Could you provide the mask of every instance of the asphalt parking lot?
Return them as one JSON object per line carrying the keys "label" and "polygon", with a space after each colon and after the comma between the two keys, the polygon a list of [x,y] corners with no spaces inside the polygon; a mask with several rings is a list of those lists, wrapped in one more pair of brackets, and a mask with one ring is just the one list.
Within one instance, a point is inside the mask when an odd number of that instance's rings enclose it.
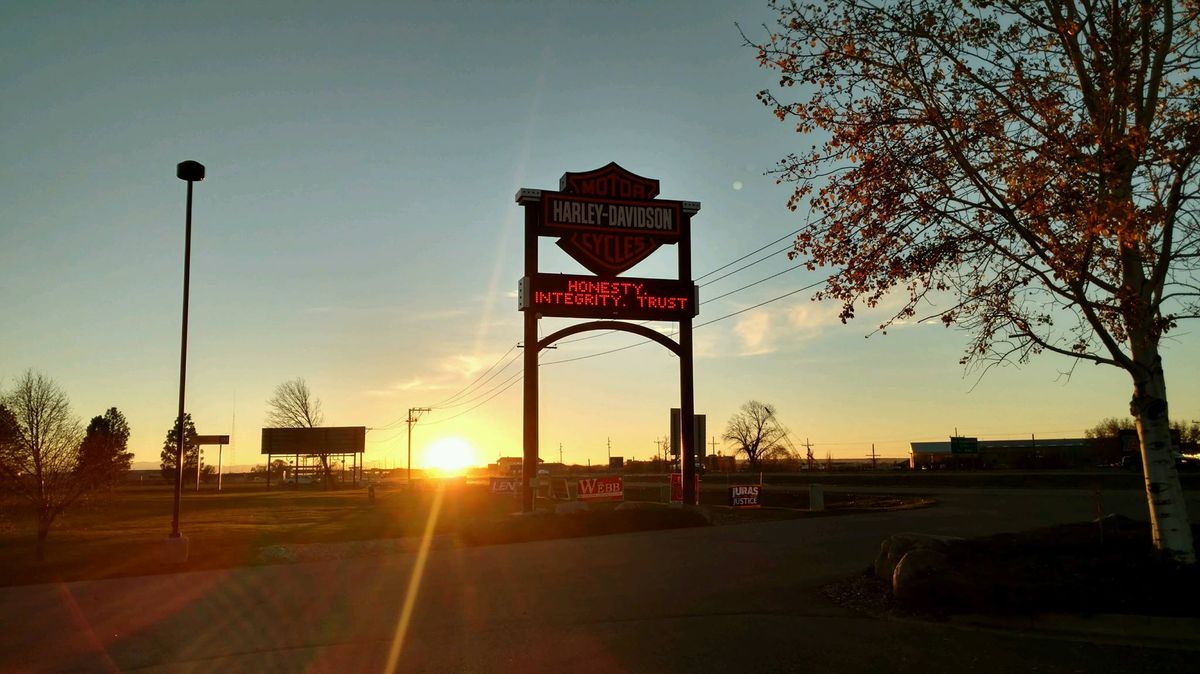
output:
{"label": "asphalt parking lot", "polygon": [[[470,548],[439,544],[424,559],[424,572],[404,631],[406,590],[422,556],[412,553],[87,582],[4,588],[0,592],[0,672],[305,672],[388,671],[390,655],[397,652],[395,671],[450,672],[717,672],[740,671],[871,672],[1117,672],[1190,670],[1200,650],[1200,631],[1187,623],[1113,625],[1082,622],[930,622],[866,617],[831,603],[819,590],[828,581],[864,569],[884,536],[904,530],[969,536],[1088,519],[1094,514],[1094,495],[1086,490],[942,489],[933,508]],[[1144,518],[1142,494],[1132,491],[1105,494],[1106,511]],[[1193,519],[1200,510],[1195,498],[1189,504]]]}

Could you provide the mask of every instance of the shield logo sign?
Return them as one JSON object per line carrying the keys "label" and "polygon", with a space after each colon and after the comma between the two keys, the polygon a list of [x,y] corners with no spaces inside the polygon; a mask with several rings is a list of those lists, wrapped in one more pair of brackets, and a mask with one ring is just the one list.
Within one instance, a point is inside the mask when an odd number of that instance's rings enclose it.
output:
{"label": "shield logo sign", "polygon": [[659,192],[659,181],[636,175],[613,162],[594,171],[564,174],[560,182],[560,192],[546,192],[542,194],[541,235],[559,236],[558,245],[574,259],[598,276],[616,276],[639,263],[664,244],[677,242],[681,234],[683,213],[681,202],[655,199]]}

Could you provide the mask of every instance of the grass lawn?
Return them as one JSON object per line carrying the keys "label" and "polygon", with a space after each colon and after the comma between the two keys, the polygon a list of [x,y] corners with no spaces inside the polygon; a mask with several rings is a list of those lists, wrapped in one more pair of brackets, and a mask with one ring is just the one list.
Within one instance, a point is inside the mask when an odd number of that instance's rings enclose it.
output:
{"label": "grass lawn", "polygon": [[[316,486],[266,489],[264,485],[228,483],[222,492],[207,484],[199,491],[183,490],[180,530],[189,542],[189,559],[184,567],[169,565],[160,559],[171,528],[173,489],[169,486],[126,486],[77,506],[56,520],[46,545],[46,561],[38,564],[34,555],[34,523],[27,510],[7,503],[0,507],[0,586],[241,566],[296,558],[287,552],[315,544],[414,538],[424,533],[435,491],[377,487],[373,503],[364,488],[325,491]],[[487,486],[449,482],[435,533],[456,535],[455,544],[481,544],[700,525],[709,523],[704,517],[676,509],[645,509],[613,512],[617,503],[594,504],[586,516],[542,517],[515,523],[508,515],[521,509],[516,497],[490,495]],[[806,513],[808,493],[806,488],[765,493],[763,510],[733,510],[719,507],[728,497],[723,489],[703,491],[701,502],[714,507],[713,521],[719,525],[813,515],[841,514],[925,503],[927,498],[827,493],[825,513]],[[665,487],[626,487],[627,500],[658,501],[667,498]],[[539,509],[554,507],[540,498]]]}
{"label": "grass lawn", "polygon": [[[365,488],[328,491],[312,488],[266,490],[264,486],[227,485],[221,493],[207,485],[199,492],[185,490],[181,502],[181,531],[189,540],[188,569],[221,568],[255,563],[259,547],[295,543],[320,543],[420,536],[432,502],[432,492],[409,493],[384,487],[377,489],[375,503],[369,501]],[[173,569],[160,561],[163,541],[171,532],[173,489],[167,486],[125,487],[77,507],[57,518],[47,541],[46,562],[38,564],[34,557],[34,525],[26,509],[9,508],[0,522],[0,585],[159,573]],[[457,485],[449,488],[438,523],[438,533],[458,531],[464,518],[500,516],[514,509],[513,500],[492,498],[484,490]]]}

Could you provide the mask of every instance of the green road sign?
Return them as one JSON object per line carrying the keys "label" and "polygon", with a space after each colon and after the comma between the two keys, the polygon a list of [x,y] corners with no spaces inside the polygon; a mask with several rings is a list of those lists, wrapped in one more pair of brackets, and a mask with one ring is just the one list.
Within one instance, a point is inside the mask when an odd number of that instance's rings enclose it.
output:
{"label": "green road sign", "polygon": [[978,454],[978,439],[974,437],[959,437],[951,436],[950,440],[951,454]]}

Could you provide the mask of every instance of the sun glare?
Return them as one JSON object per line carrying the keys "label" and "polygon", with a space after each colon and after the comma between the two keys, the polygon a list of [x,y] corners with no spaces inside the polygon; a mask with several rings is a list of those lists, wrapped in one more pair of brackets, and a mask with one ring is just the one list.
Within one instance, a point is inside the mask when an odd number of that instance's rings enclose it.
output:
{"label": "sun glare", "polygon": [[426,451],[425,463],[427,468],[447,475],[458,474],[475,464],[476,459],[474,447],[464,439],[457,437],[445,437],[435,441]]}

